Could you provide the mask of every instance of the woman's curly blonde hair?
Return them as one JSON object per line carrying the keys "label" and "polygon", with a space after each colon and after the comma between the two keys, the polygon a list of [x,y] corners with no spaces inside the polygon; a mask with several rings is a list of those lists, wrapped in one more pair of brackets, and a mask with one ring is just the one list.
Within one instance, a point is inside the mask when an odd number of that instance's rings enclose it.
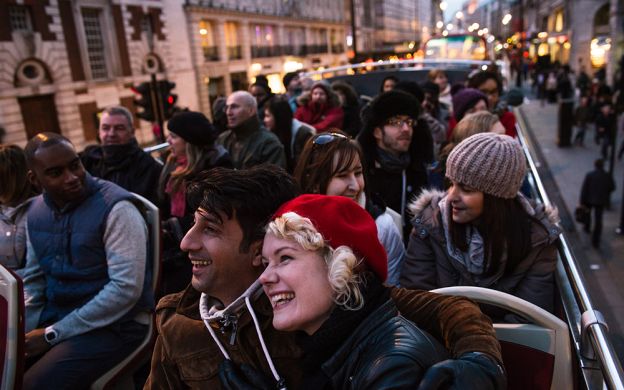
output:
{"label": "woman's curly blonde hair", "polygon": [[296,242],[305,250],[314,251],[323,257],[328,269],[328,281],[335,294],[333,299],[336,305],[348,310],[358,310],[363,306],[364,302],[363,296],[359,286],[362,281],[359,274],[356,270],[361,261],[349,247],[341,246],[335,249],[329,246],[323,237],[316,229],[310,220],[293,212],[288,212],[269,223],[267,227],[267,232],[281,239],[287,239]]}

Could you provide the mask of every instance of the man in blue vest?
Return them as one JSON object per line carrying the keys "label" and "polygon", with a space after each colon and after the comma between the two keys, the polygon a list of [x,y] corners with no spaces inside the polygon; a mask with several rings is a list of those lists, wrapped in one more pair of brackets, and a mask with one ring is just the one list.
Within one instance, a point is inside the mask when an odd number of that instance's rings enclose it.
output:
{"label": "man in blue vest", "polygon": [[35,198],[27,216],[27,265],[29,272],[24,276],[27,316],[32,314],[31,308],[39,306],[41,310],[36,328],[26,334],[25,347],[27,369],[24,376],[24,389],[37,389],[61,386],[65,388],[84,388],[128,355],[145,337],[153,304],[150,268],[147,264],[147,228],[142,216],[132,202],[132,194],[110,182],[91,177],[85,170],[71,142],[63,136],[52,133],[40,133],[28,142],[25,150],[29,167],[28,175],[31,182],[43,190],[43,194]]}

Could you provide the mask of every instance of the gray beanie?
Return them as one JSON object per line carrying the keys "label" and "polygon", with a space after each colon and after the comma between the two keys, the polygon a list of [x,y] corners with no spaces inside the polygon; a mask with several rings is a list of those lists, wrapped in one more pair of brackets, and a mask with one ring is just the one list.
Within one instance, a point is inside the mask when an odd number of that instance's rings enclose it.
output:
{"label": "gray beanie", "polygon": [[480,133],[469,137],[457,145],[448,156],[446,168],[446,176],[453,181],[463,184],[485,193],[502,198],[511,199],[517,195],[523,181],[526,171],[526,163],[522,149],[518,142],[509,136],[492,133]]}

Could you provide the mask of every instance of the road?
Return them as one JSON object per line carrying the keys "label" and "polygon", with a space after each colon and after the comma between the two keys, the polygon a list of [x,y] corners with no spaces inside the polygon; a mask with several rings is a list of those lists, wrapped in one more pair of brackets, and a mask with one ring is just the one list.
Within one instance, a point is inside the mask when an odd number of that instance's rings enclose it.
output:
{"label": "road", "polygon": [[624,182],[624,161],[616,161],[614,173],[617,188],[611,197],[611,209],[604,211],[602,241],[599,249],[594,249],[591,244],[590,235],[583,232],[582,226],[574,221],[573,216],[574,210],[579,202],[580,190],[585,174],[593,169],[593,161],[601,156],[599,148],[594,142],[594,130],[591,124],[585,138],[585,145],[561,148],[556,145],[557,133],[557,105],[547,103],[543,105],[537,100],[530,99],[519,108],[519,114],[523,116],[527,124],[529,133],[538,149],[538,161],[541,166],[539,171],[544,173],[546,188],[550,198],[558,207],[562,225],[571,245],[575,256],[584,275],[594,307],[603,313],[607,322],[614,347],[619,356],[620,362],[624,362],[624,292],[621,286],[624,280],[624,237],[614,233],[619,223],[620,210],[622,206],[622,186]]}

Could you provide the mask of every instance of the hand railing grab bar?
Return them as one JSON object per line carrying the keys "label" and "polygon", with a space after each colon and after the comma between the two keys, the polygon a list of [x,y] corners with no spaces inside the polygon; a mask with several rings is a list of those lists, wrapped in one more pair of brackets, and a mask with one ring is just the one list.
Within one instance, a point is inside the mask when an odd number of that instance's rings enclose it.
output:
{"label": "hand railing grab bar", "polygon": [[[600,319],[601,313],[594,309],[585,286],[584,280],[564,232],[560,235],[559,254],[559,263],[557,269],[557,279],[561,295],[580,365],[582,374],[588,389],[602,388],[605,383],[608,389],[624,389],[624,373],[608,335],[608,330],[604,321]],[[519,139],[525,154],[531,175],[538,193],[536,194],[547,207],[552,205],[538,172],[538,167],[531,152],[535,148],[525,133],[526,124],[523,117],[518,109],[516,109],[517,129]],[[596,378],[596,370],[591,361],[595,357],[599,363],[602,379]],[[587,318],[599,318],[593,322]],[[590,348],[593,352],[593,356],[587,352]],[[587,340],[591,341],[591,345],[587,345]],[[572,291],[564,291],[566,287]]]}

